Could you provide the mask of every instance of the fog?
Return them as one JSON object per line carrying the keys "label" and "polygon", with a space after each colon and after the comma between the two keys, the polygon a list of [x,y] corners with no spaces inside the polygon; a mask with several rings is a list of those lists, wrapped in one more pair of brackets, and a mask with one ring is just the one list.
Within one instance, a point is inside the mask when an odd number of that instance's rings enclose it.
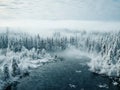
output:
{"label": "fog", "polygon": [[1,27],[17,28],[13,30],[18,31],[23,31],[31,33],[51,32],[52,32],[53,29],[61,29],[80,30],[85,30],[92,31],[90,30],[105,31],[116,30],[120,30],[120,0],[74,0],[76,1],[70,0],[26,0],[0,0],[0,27]]}
{"label": "fog", "polygon": [[113,30],[114,31],[120,30],[120,23],[118,22],[113,22],[97,21],[88,21],[72,20],[39,20],[41,21],[33,20],[10,20],[4,21],[6,20],[1,20],[0,23],[0,27],[4,27],[4,28],[8,27],[10,30],[10,28],[15,31],[22,31],[32,33],[39,33],[43,32],[47,33],[48,32],[52,32],[54,30],[69,29],[74,31],[77,30],[95,31],[109,31]]}

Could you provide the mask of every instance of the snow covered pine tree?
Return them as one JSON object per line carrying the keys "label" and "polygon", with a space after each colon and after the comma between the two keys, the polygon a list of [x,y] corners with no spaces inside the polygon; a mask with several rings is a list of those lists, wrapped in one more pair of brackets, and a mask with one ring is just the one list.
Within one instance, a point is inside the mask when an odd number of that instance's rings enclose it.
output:
{"label": "snow covered pine tree", "polygon": [[3,69],[4,73],[4,79],[5,81],[9,79],[10,77],[8,66],[8,64],[5,64]]}
{"label": "snow covered pine tree", "polygon": [[15,58],[13,58],[12,65],[12,76],[14,77],[18,75],[20,75],[20,68],[19,68]]}

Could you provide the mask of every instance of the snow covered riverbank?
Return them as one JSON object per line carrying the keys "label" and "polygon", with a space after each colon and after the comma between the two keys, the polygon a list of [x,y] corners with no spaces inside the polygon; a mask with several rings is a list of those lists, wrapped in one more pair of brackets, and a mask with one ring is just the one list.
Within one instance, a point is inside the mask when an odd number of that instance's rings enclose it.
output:
{"label": "snow covered riverbank", "polygon": [[20,81],[18,80],[25,76],[28,75],[29,75],[31,69],[34,69],[40,67],[40,66],[46,64],[46,63],[55,62],[53,61],[57,60],[57,55],[56,57],[52,56],[43,49],[41,52],[39,49],[39,52],[34,49],[34,48],[31,50],[29,50],[23,47],[21,51],[22,52],[16,52],[16,53],[8,49],[7,49],[5,53],[4,50],[1,49],[0,52],[0,74],[1,72],[0,77],[0,90],[4,88],[8,88],[6,87],[8,86],[16,81]]}
{"label": "snow covered riverbank", "polygon": [[[66,54],[63,54],[65,58],[66,57],[68,56],[72,58],[73,57],[77,59],[78,57],[79,59],[85,57],[83,58],[88,57],[90,59],[88,63],[86,64],[89,66],[89,70],[92,72],[102,75],[107,76],[112,79],[114,85],[120,85],[120,60],[116,60],[116,62],[113,62],[111,58],[111,54],[109,51],[109,53],[102,56],[100,51],[100,53],[93,52],[89,52],[78,49],[74,47],[70,47],[63,52]],[[118,57],[114,57],[115,59]]]}

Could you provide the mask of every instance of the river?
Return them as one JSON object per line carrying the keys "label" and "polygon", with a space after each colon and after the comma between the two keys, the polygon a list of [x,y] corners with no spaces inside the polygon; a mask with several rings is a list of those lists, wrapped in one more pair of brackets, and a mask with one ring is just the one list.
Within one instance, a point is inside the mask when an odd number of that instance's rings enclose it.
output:
{"label": "river", "polygon": [[95,74],[89,71],[89,66],[88,68],[87,64],[90,60],[89,58],[82,56],[78,58],[77,58],[73,56],[72,58],[68,56],[63,58],[65,60],[52,63],[46,64],[42,66],[37,69],[31,71],[30,76],[23,79],[20,82],[17,86],[17,90],[120,90],[120,87],[116,86],[113,85],[111,80],[107,77]]}

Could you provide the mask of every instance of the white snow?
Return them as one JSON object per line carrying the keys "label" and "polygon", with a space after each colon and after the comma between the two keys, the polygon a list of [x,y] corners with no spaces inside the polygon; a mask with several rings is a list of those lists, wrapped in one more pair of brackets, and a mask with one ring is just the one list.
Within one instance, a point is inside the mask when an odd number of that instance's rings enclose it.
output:
{"label": "white snow", "polygon": [[113,84],[114,86],[119,85],[117,84],[119,83],[114,81]]}
{"label": "white snow", "polygon": [[74,88],[76,88],[76,85],[73,84],[69,84],[69,87]]}
{"label": "white snow", "polygon": [[[2,50],[1,48],[0,53],[0,74],[1,72],[0,77],[0,88],[6,84],[14,81],[20,79],[17,77],[13,77],[12,74],[12,63],[13,57],[17,62],[18,66],[20,69],[21,73],[24,73],[26,71],[30,71],[31,69],[35,69],[42,65],[46,63],[52,62],[54,61],[54,57],[51,57],[51,55],[44,51],[44,55],[40,54],[37,54],[37,53],[34,49],[30,50],[25,49],[27,48],[23,48],[21,52],[16,52],[16,53],[12,51],[8,50],[7,51],[6,55],[3,54],[2,56],[2,52],[1,54]],[[3,68],[5,64],[7,64],[9,69],[10,76],[10,80],[9,78],[8,82],[5,82],[1,79],[4,77],[3,74],[4,70],[3,72]]]}
{"label": "white snow", "polygon": [[100,88],[109,88],[107,84],[101,84],[97,86]]}
{"label": "white snow", "polygon": [[83,71],[79,70],[74,71],[77,73],[81,73]]}

